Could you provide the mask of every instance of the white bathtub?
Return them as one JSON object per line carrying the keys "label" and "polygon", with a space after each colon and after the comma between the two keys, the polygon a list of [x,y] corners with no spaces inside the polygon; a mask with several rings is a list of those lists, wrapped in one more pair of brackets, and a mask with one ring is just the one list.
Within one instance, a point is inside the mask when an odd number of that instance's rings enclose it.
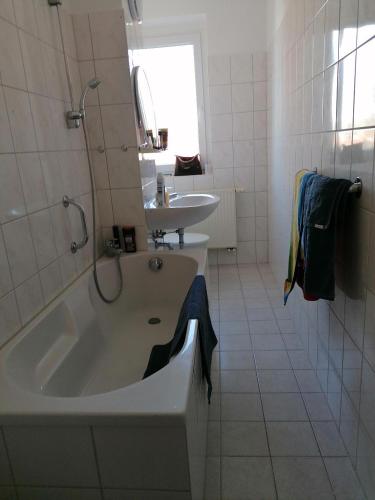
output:
{"label": "white bathtub", "polygon": [[[153,345],[166,343],[173,335],[181,305],[195,275],[204,271],[206,251],[195,249],[190,252],[195,258],[175,252],[140,253],[121,258],[125,288],[118,302],[107,306],[98,298],[90,271],[84,275],[0,352],[0,423],[5,444],[0,439],[0,459],[2,446],[6,448],[14,476],[9,485],[35,493],[35,488],[76,488],[80,496],[87,489],[106,498],[203,499],[203,491],[207,414],[206,384],[202,381],[196,320],[190,320],[183,349],[167,366],[147,379],[142,380]],[[114,260],[103,260],[99,266],[99,277],[106,295],[114,294],[117,284]],[[148,262],[155,254],[164,261],[162,269],[156,272],[149,270]],[[160,324],[149,324],[149,318],[160,318]]]}

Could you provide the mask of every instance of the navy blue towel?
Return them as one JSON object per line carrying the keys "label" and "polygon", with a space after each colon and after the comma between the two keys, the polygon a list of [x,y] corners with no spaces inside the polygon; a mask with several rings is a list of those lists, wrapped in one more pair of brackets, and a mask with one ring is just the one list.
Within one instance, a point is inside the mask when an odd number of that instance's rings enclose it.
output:
{"label": "navy blue towel", "polygon": [[336,237],[339,215],[344,215],[347,198],[347,194],[352,182],[345,179],[336,179],[314,174],[307,179],[304,195],[301,199],[300,220],[302,232],[302,250],[304,258],[304,268],[303,283],[299,283],[303,289],[305,296],[330,300],[335,300],[335,271],[336,249]]}
{"label": "navy blue towel", "polygon": [[206,285],[204,276],[199,275],[195,277],[182,306],[174,335],[171,341],[163,345],[155,345],[152,349],[147,368],[144,374],[143,378],[150,376],[168,364],[171,357],[177,354],[182,348],[184,344],[189,320],[194,319],[198,319],[198,334],[200,346],[201,359],[203,375],[207,381],[208,389],[208,402],[212,393],[211,370],[212,353],[217,343],[217,339],[211,323]]}

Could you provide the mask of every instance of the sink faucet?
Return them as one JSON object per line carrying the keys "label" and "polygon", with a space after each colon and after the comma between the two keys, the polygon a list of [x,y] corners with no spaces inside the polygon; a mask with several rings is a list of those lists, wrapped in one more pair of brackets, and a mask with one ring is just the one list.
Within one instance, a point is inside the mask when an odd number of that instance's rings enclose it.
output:
{"label": "sink faucet", "polygon": [[157,249],[161,247],[165,247],[169,249],[169,250],[173,250],[173,246],[170,243],[162,241],[159,241],[160,239],[163,240],[164,236],[165,236],[166,232],[162,230],[153,230],[152,233],[152,239],[154,243],[155,249]]}

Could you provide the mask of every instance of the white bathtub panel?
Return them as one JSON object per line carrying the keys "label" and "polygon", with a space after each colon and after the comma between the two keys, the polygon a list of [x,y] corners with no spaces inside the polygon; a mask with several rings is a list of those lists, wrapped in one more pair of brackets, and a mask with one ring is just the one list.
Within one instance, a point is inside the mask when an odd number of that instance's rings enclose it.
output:
{"label": "white bathtub panel", "polygon": [[192,382],[190,391],[187,415],[187,437],[189,454],[190,477],[192,496],[192,500],[203,500],[206,454],[207,432],[208,411],[207,394],[207,385],[202,375],[202,368],[200,358],[200,351],[199,342],[197,342],[195,352],[194,364]]}
{"label": "white bathtub panel", "polygon": [[12,485],[13,482],[10,469],[6,451],[4,442],[2,434],[0,432],[0,485]]}
{"label": "white bathtub panel", "polygon": [[99,487],[98,477],[94,454],[92,438],[89,428],[83,427],[4,427],[4,433],[15,478],[16,485],[23,485],[81,487]]}
{"label": "white bathtub panel", "polygon": [[104,490],[104,500],[191,500],[190,493],[186,492],[170,491],[157,491],[135,490],[113,489],[115,490]]}
{"label": "white bathtub panel", "polygon": [[58,488],[20,487],[22,488],[17,488],[18,500],[102,500],[100,489],[72,488]]}
{"label": "white bathtub panel", "polygon": [[190,487],[189,482],[188,462],[186,440],[184,427],[178,428],[149,428],[106,428],[95,427],[94,432],[100,472],[103,487],[138,489],[175,490],[188,491]]}

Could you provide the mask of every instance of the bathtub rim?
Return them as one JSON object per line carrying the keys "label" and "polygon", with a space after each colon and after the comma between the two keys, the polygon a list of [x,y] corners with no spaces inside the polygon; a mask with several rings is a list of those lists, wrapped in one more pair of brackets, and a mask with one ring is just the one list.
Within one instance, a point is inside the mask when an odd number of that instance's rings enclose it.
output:
{"label": "bathtub rim", "polygon": [[[133,422],[140,426],[144,420],[145,425],[150,425],[150,417],[153,416],[152,423],[160,425],[170,425],[180,420],[184,422],[194,364],[195,348],[198,330],[198,321],[194,319],[189,321],[184,346],[166,367],[144,380],[104,393],[74,397],[65,397],[49,396],[26,390],[10,378],[7,372],[7,358],[14,347],[75,288],[87,284],[93,270],[91,266],[81,275],[0,350],[0,425],[25,425],[25,420],[31,425],[57,424],[61,422],[65,425],[78,425],[87,423],[105,425],[113,425],[121,417],[129,423]],[[173,252],[173,254],[194,259],[198,263],[196,275],[202,274],[202,263],[205,263],[205,258],[199,259],[193,258],[200,253],[195,252]],[[155,255],[168,257],[171,253],[147,251],[121,257],[129,260],[142,256]],[[99,261],[100,267],[108,263],[108,259],[104,258]],[[158,395],[148,400],[147,395]]]}

